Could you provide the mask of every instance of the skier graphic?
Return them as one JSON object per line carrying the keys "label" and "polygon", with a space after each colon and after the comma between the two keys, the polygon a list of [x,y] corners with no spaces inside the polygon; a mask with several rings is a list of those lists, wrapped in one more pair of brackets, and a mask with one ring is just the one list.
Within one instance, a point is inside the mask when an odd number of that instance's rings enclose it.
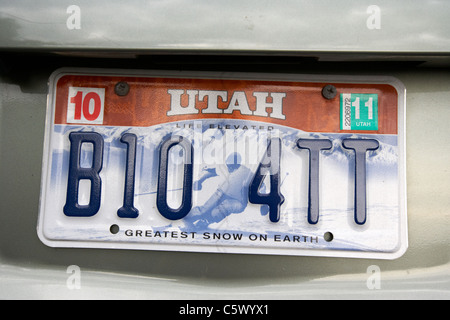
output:
{"label": "skier graphic", "polygon": [[[227,157],[226,164],[217,166],[216,171],[217,175],[221,178],[221,182],[213,195],[201,206],[194,207],[191,211],[189,215],[193,217],[195,221],[193,223],[194,227],[200,229],[205,229],[212,223],[218,222],[230,215],[243,212],[247,206],[248,202],[248,187],[252,174],[251,170],[241,163],[242,162],[240,154],[236,152]],[[215,175],[211,169],[203,169],[207,171],[206,176],[210,177]],[[205,180],[203,179],[193,186],[194,188],[201,189],[201,183]]]}

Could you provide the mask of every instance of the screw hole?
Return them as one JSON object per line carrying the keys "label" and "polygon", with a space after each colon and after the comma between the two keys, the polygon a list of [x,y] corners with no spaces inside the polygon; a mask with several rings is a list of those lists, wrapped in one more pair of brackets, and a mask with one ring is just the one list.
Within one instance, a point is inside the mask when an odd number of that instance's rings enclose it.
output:
{"label": "screw hole", "polygon": [[119,231],[119,226],[115,224],[113,224],[112,226],[111,224],[110,230],[111,234],[117,234]]}
{"label": "screw hole", "polygon": [[337,90],[335,86],[331,85],[327,85],[323,87],[322,92],[322,96],[325,98],[329,100],[334,99],[337,94]]}
{"label": "screw hole", "polygon": [[116,83],[114,90],[115,92],[118,96],[126,96],[129,92],[130,89],[128,83],[123,81]]}
{"label": "screw hole", "polygon": [[328,242],[330,242],[334,239],[334,235],[330,232],[326,232],[324,235],[324,240]]}

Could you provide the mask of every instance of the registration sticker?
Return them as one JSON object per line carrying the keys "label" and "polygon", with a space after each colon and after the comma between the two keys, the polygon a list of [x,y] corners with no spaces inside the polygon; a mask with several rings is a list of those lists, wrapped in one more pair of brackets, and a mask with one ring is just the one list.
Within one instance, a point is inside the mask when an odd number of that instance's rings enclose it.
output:
{"label": "registration sticker", "polygon": [[378,94],[369,94],[361,93],[357,94],[347,93],[343,93],[341,96],[341,100],[340,104],[341,108],[341,124],[340,128],[343,130],[363,130],[374,131],[378,130]]}
{"label": "registration sticker", "polygon": [[[402,255],[407,249],[407,230],[405,176],[405,88],[396,78],[375,76],[371,77],[343,76],[176,72],[85,69],[58,69],[50,78],[45,135],[38,234],[44,244],[54,247],[104,248],[349,257],[393,259]],[[321,93],[326,85],[337,91],[335,96]]]}

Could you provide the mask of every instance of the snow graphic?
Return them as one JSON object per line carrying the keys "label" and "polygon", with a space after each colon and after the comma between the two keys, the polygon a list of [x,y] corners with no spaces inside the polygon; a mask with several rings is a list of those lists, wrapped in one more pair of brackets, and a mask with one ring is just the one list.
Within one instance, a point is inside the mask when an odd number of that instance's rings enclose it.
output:
{"label": "snow graphic", "polygon": [[[119,243],[184,245],[277,248],[320,250],[343,250],[377,252],[394,252],[400,245],[399,233],[400,225],[399,149],[397,135],[321,133],[310,133],[286,127],[242,120],[209,120],[184,121],[149,127],[118,127],[55,125],[49,146],[52,150],[46,200],[47,213],[44,221],[46,237],[53,240],[100,241]],[[92,217],[66,217],[63,212],[67,191],[70,145],[69,136],[70,132],[98,132],[104,140],[103,165],[99,174],[102,181],[100,210]],[[171,220],[162,216],[157,209],[158,183],[161,143],[172,136],[180,136],[189,141],[193,149],[192,197],[192,209],[183,219]],[[268,205],[254,204],[249,201],[249,187],[267,149],[269,138],[281,138],[281,152],[279,168],[279,187],[284,199],[280,209],[280,219],[276,222],[269,221]],[[354,222],[355,172],[355,152],[342,146],[343,139],[377,139],[380,148],[366,153],[366,169],[367,221],[363,226]],[[309,150],[297,148],[297,140],[301,139],[329,139],[332,144],[331,150],[321,150],[319,158],[319,220],[317,224],[308,224]],[[127,146],[119,140],[124,133],[135,133],[137,137],[134,205],[139,211],[139,216],[134,219],[117,217],[117,210],[123,205]],[[182,205],[186,150],[178,145],[170,149],[168,160],[167,205],[175,209]],[[80,167],[88,168],[92,166],[92,147],[87,144],[81,149]],[[89,187],[80,187],[79,203],[89,205]],[[269,174],[258,189],[261,194],[270,194],[270,182]],[[116,235],[110,232],[110,225],[118,225],[120,230]],[[325,233],[333,233],[333,241],[326,241]]]}

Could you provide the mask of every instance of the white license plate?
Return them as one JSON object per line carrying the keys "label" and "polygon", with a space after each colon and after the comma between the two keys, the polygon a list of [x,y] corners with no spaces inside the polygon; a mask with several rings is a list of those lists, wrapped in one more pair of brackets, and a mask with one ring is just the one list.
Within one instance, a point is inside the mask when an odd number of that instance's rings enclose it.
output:
{"label": "white license plate", "polygon": [[80,247],[297,255],[394,259],[402,255],[407,249],[407,229],[405,175],[405,89],[397,79],[389,77],[199,73],[73,69],[59,69],[50,77],[45,135],[38,235],[45,244],[54,247]]}

